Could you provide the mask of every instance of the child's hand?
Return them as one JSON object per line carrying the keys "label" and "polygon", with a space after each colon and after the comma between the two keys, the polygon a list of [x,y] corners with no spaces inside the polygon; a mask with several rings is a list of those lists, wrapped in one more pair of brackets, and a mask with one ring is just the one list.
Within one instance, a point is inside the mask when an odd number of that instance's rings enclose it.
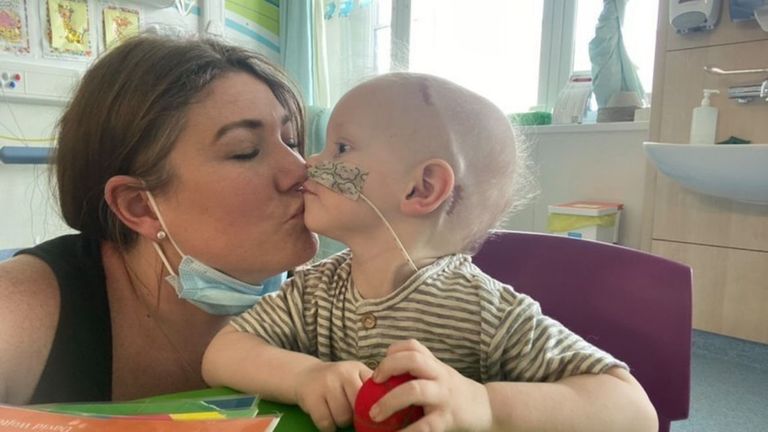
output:
{"label": "child's hand", "polygon": [[393,343],[388,350],[387,356],[380,364],[373,376],[374,381],[380,383],[392,376],[409,373],[417,378],[396,387],[379,400],[371,409],[371,417],[376,421],[382,421],[395,412],[410,405],[421,405],[426,415],[403,430],[408,432],[426,430],[433,431],[466,430],[480,431],[490,429],[492,422],[491,408],[485,386],[462,376],[459,372],[437,359],[425,346],[414,340]]}
{"label": "child's hand", "polygon": [[356,396],[363,382],[372,375],[372,370],[359,361],[341,361],[316,363],[302,370],[297,380],[297,386],[295,393],[298,404],[304,411],[310,415],[315,425],[322,431],[334,431],[336,427],[350,425],[353,418],[353,409]]}

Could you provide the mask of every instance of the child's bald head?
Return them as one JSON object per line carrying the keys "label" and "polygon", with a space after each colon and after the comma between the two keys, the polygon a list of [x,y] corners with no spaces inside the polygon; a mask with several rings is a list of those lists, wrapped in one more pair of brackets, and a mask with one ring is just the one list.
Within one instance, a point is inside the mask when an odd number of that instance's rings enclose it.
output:
{"label": "child's bald head", "polygon": [[435,213],[444,228],[442,233],[456,239],[454,247],[468,252],[484,238],[487,231],[497,225],[517,200],[526,198],[515,193],[520,181],[527,182],[528,173],[518,172],[524,155],[518,151],[516,136],[506,117],[493,103],[479,95],[444,79],[429,75],[408,73],[391,73],[372,79],[356,87],[345,95],[334,110],[334,118],[344,118],[343,112],[354,112],[353,118],[362,123],[357,125],[380,137],[382,142],[405,167],[416,167],[425,160],[442,159],[451,166],[454,176],[454,186],[451,194]]}

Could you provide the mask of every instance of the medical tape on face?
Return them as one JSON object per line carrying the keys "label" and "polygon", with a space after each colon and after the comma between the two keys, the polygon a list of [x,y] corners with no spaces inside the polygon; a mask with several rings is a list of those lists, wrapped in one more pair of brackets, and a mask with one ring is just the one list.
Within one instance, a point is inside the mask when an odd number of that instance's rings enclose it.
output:
{"label": "medical tape on face", "polygon": [[360,168],[340,162],[327,161],[308,167],[308,177],[314,181],[350,199],[355,200],[362,194],[362,190],[369,172],[364,172]]}
{"label": "medical tape on face", "polygon": [[355,166],[337,161],[325,161],[308,167],[308,178],[324,186],[333,191],[353,200],[360,198],[369,205],[383,222],[393,237],[399,248],[413,270],[418,272],[418,269],[390,224],[379,210],[362,192],[368,173]]}

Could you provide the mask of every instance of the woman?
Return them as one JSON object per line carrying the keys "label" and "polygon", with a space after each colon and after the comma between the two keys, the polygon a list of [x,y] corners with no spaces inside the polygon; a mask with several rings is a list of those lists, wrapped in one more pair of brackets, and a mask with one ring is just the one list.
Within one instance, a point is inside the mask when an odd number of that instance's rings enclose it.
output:
{"label": "woman", "polygon": [[59,122],[56,173],[61,208],[65,221],[81,234],[53,239],[0,264],[0,402],[15,404],[86,400],[122,400],[205,387],[200,374],[201,356],[209,340],[225,323],[227,316],[256,301],[261,281],[309,260],[317,249],[316,240],[304,225],[301,186],[307,173],[299,151],[303,149],[303,114],[299,99],[283,73],[258,54],[211,40],[183,41],[143,35],[126,42],[100,58],[85,75],[71,103]]}

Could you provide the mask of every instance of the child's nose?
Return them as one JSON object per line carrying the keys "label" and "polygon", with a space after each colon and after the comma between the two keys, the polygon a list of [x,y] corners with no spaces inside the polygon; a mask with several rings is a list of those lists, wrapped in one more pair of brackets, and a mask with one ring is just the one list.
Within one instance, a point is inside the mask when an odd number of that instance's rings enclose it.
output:
{"label": "child's nose", "polygon": [[306,162],[307,167],[310,167],[317,164],[319,160],[320,153],[316,153],[307,157]]}

